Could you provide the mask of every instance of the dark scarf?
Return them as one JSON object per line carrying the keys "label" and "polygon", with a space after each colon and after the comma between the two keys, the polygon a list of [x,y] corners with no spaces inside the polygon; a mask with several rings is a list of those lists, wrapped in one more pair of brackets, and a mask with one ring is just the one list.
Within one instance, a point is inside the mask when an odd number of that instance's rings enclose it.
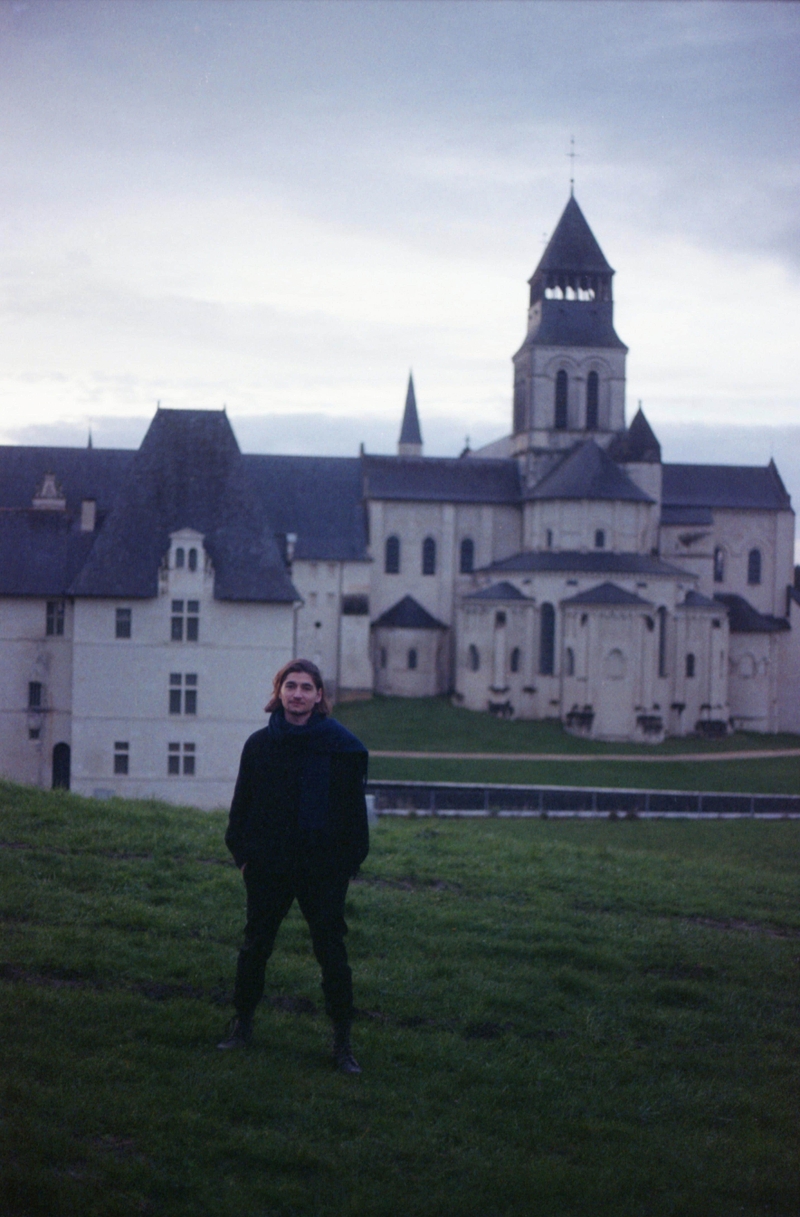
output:
{"label": "dark scarf", "polygon": [[329,824],[329,799],[331,756],[334,752],[363,753],[366,760],[366,751],[360,741],[336,721],[315,712],[305,725],[293,725],[286,720],[283,707],[279,706],[272,714],[268,724],[270,739],[279,746],[292,749],[298,756],[300,768],[298,826],[302,832],[314,834],[325,832]]}

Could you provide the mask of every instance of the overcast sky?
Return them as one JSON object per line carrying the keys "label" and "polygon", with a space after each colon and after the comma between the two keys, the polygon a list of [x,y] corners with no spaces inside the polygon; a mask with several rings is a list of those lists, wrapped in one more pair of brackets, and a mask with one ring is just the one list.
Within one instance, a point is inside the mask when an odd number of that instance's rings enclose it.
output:
{"label": "overcast sky", "polygon": [[409,367],[413,367],[427,452],[452,453],[509,431],[511,357],[524,336],[528,279],[569,195],[569,137],[576,140],[576,196],[615,270],[616,329],[628,346],[628,417],[639,399],[673,460],[690,427],[703,424],[690,451],[711,461],[726,428],[735,426],[754,463],[775,456],[799,497],[800,272],[800,5],[776,3],[423,3],[99,2],[0,2],[0,177],[2,184],[0,263],[0,440],[83,443],[89,423],[101,444],[137,444],[156,405],[228,408],[244,447],[276,451],[354,452],[361,438],[373,450],[390,450],[396,439]]}

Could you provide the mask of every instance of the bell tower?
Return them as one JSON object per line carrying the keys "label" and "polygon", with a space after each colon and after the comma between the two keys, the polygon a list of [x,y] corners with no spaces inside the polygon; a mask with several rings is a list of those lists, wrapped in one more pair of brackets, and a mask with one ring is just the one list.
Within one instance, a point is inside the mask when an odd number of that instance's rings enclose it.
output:
{"label": "bell tower", "polygon": [[578,204],[572,193],[530,282],[527,337],[513,358],[514,378],[512,452],[517,455],[559,451],[590,437],[603,446],[624,429],[625,363],[627,348],[613,329],[612,271]]}

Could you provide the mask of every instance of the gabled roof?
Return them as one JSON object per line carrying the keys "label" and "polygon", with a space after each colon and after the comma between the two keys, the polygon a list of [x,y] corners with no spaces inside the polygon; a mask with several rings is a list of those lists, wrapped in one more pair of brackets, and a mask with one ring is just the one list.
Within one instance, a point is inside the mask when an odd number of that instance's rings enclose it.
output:
{"label": "gabled roof", "polygon": [[617,553],[610,551],[544,551],[526,551],[498,561],[485,568],[486,572],[499,573],[505,571],[526,572],[591,573],[639,574],[654,577],[667,577],[693,581],[695,576],[654,556],[635,553]]}
{"label": "gabled roof", "polygon": [[242,458],[250,483],[264,508],[273,530],[282,540],[288,532],[296,534],[295,558],[303,560],[362,561],[367,559],[366,517],[362,494],[361,464],[359,458],[258,455],[245,454]]}
{"label": "gabled roof", "polygon": [[571,195],[533,275],[545,270],[568,271],[583,273],[613,273],[575,198]]}
{"label": "gabled roof", "polygon": [[382,614],[372,623],[374,627],[382,627],[412,629],[438,629],[445,630],[449,627],[434,617],[410,595],[406,595],[398,602]]}
{"label": "gabled roof", "polygon": [[564,605],[613,605],[651,607],[651,602],[645,600],[636,594],[628,591],[611,582],[606,582],[593,588],[589,589],[561,602]]}
{"label": "gabled roof", "polygon": [[509,459],[404,457],[367,455],[361,458],[364,481],[363,490],[364,498],[379,500],[407,500],[517,504],[520,500],[520,478],[516,461]]}
{"label": "gabled roof", "polygon": [[71,593],[84,596],[153,597],[158,593],[158,571],[172,532],[189,527],[201,533],[215,569],[215,598],[224,600],[291,602],[299,598],[287,574],[266,511],[250,485],[239,449],[224,411],[158,410],[130,467],[128,476],[85,564],[73,583]]}
{"label": "gabled roof", "polygon": [[615,436],[608,448],[608,454],[614,461],[624,463],[659,463],[661,459],[661,446],[640,407],[627,430]]}
{"label": "gabled roof", "polygon": [[663,464],[662,503],[664,507],[690,507],[784,510],[791,508],[791,501],[772,459],[767,466],[744,466]]}
{"label": "gabled roof", "polygon": [[714,600],[727,607],[731,633],[770,633],[791,629],[789,620],[759,613],[749,602],[739,595],[718,593],[714,595]]}
{"label": "gabled roof", "polygon": [[524,600],[528,599],[517,587],[507,581],[502,581],[468,595],[464,599],[475,600]]}
{"label": "gabled roof", "polygon": [[399,442],[401,444],[407,444],[422,445],[422,439],[418,416],[413,380],[413,376],[409,374],[407,394]]}
{"label": "gabled roof", "polygon": [[538,500],[571,499],[631,501],[652,503],[653,499],[634,483],[625,471],[619,467],[593,439],[589,439],[568,452],[558,466],[544,477],[527,494],[527,499]]}

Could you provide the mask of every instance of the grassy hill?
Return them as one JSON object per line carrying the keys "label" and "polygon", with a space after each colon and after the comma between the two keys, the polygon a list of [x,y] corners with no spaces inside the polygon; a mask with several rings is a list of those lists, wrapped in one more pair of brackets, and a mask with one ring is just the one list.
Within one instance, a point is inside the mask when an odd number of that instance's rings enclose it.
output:
{"label": "grassy hill", "polygon": [[350,948],[361,1015],[353,1037],[365,1072],[359,1080],[340,1078],[329,1065],[316,968],[300,916],[293,910],[279,938],[254,1047],[244,1055],[217,1053],[243,917],[243,887],[222,846],[223,817],[156,804],[92,801],[0,784],[0,913],[4,929],[0,967],[2,1212],[10,1217],[112,1217],[136,1214],[202,1217],[665,1217],[794,1217],[797,1211],[798,981],[800,823],[527,822],[380,822],[367,863],[349,895]]}

